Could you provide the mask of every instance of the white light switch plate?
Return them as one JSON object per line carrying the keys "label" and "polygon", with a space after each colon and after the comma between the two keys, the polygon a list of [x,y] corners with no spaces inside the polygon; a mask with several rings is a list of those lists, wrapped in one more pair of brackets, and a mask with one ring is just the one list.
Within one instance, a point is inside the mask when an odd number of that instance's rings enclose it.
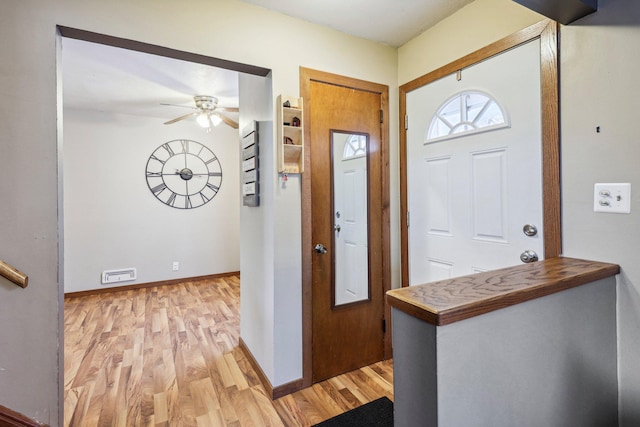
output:
{"label": "white light switch plate", "polygon": [[620,213],[630,213],[631,203],[631,183],[596,183],[594,186],[594,211],[597,212]]}

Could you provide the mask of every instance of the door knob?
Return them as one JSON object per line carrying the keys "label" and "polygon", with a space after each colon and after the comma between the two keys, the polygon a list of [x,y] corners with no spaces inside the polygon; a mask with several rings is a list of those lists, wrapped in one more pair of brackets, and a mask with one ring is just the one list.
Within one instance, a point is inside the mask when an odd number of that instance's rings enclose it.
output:
{"label": "door knob", "polygon": [[326,254],[327,252],[327,251],[326,247],[322,244],[319,243],[315,245],[314,249],[315,253],[322,254]]}
{"label": "door knob", "polygon": [[335,231],[339,232],[341,231],[341,227],[340,224],[335,224],[334,229]]}
{"label": "door knob", "polygon": [[536,235],[538,231],[536,226],[532,224],[525,224],[523,227],[523,233],[527,236],[532,237]]}
{"label": "door knob", "polygon": [[538,256],[535,251],[531,250],[525,250],[525,251],[521,253],[520,258],[523,263],[530,263],[538,261]]}

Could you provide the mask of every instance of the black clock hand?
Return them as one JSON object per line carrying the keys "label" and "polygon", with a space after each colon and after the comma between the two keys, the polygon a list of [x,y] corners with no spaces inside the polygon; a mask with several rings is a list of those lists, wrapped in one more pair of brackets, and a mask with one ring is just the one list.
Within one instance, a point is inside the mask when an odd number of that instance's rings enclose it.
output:
{"label": "black clock hand", "polygon": [[222,176],[222,173],[220,172],[208,172],[206,173],[194,173],[191,175],[196,176]]}

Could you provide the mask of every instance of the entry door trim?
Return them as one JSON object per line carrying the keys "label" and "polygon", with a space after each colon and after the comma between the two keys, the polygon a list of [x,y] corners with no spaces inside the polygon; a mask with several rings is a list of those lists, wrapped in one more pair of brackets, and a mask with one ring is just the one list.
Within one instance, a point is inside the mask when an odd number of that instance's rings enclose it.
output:
{"label": "entry door trim", "polygon": [[[375,93],[380,95],[383,121],[381,125],[381,139],[380,143],[381,157],[381,174],[382,242],[383,275],[382,280],[384,293],[391,289],[390,220],[389,204],[390,200],[389,141],[389,125],[388,121],[389,101],[389,90],[388,86],[316,70],[300,67],[300,90],[301,96],[304,100],[304,123],[310,124],[310,93],[312,81]],[[304,172],[301,176],[302,244],[302,322],[303,364],[303,387],[311,386],[313,381],[312,350],[312,239],[311,204],[311,172],[310,150],[305,150],[304,159]],[[387,327],[384,342],[384,359],[391,357],[391,328]],[[305,134],[305,141],[310,142],[310,126],[306,125],[304,130]],[[390,307],[385,303],[385,319],[390,320]]]}
{"label": "entry door trim", "polygon": [[[551,20],[544,20],[513,34],[400,86],[399,91],[399,123],[405,123],[407,93],[417,89],[443,77],[464,69],[530,41],[540,39],[541,66],[542,172],[544,239],[544,255],[546,259],[560,256],[562,249],[561,238],[559,118],[558,49],[558,24]],[[408,238],[409,234],[408,223],[407,142],[406,127],[401,125],[399,142],[400,156],[400,196],[402,287],[409,286]]]}

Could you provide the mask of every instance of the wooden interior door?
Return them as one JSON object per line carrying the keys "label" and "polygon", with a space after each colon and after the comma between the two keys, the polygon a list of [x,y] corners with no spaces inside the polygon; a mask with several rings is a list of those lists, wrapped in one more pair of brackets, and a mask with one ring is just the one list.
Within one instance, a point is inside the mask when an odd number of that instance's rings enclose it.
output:
{"label": "wooden interior door", "polygon": [[[326,253],[314,251],[311,258],[312,268],[312,380],[316,382],[382,360],[385,354],[383,323],[384,316],[383,251],[383,228],[381,138],[381,94],[311,80],[309,101],[304,100],[309,114],[311,187],[312,245],[322,244],[326,249]],[[368,140],[366,190],[367,194],[368,254],[368,298],[362,301],[335,305],[336,224],[336,213],[334,203],[332,157],[332,132],[367,134]]]}

